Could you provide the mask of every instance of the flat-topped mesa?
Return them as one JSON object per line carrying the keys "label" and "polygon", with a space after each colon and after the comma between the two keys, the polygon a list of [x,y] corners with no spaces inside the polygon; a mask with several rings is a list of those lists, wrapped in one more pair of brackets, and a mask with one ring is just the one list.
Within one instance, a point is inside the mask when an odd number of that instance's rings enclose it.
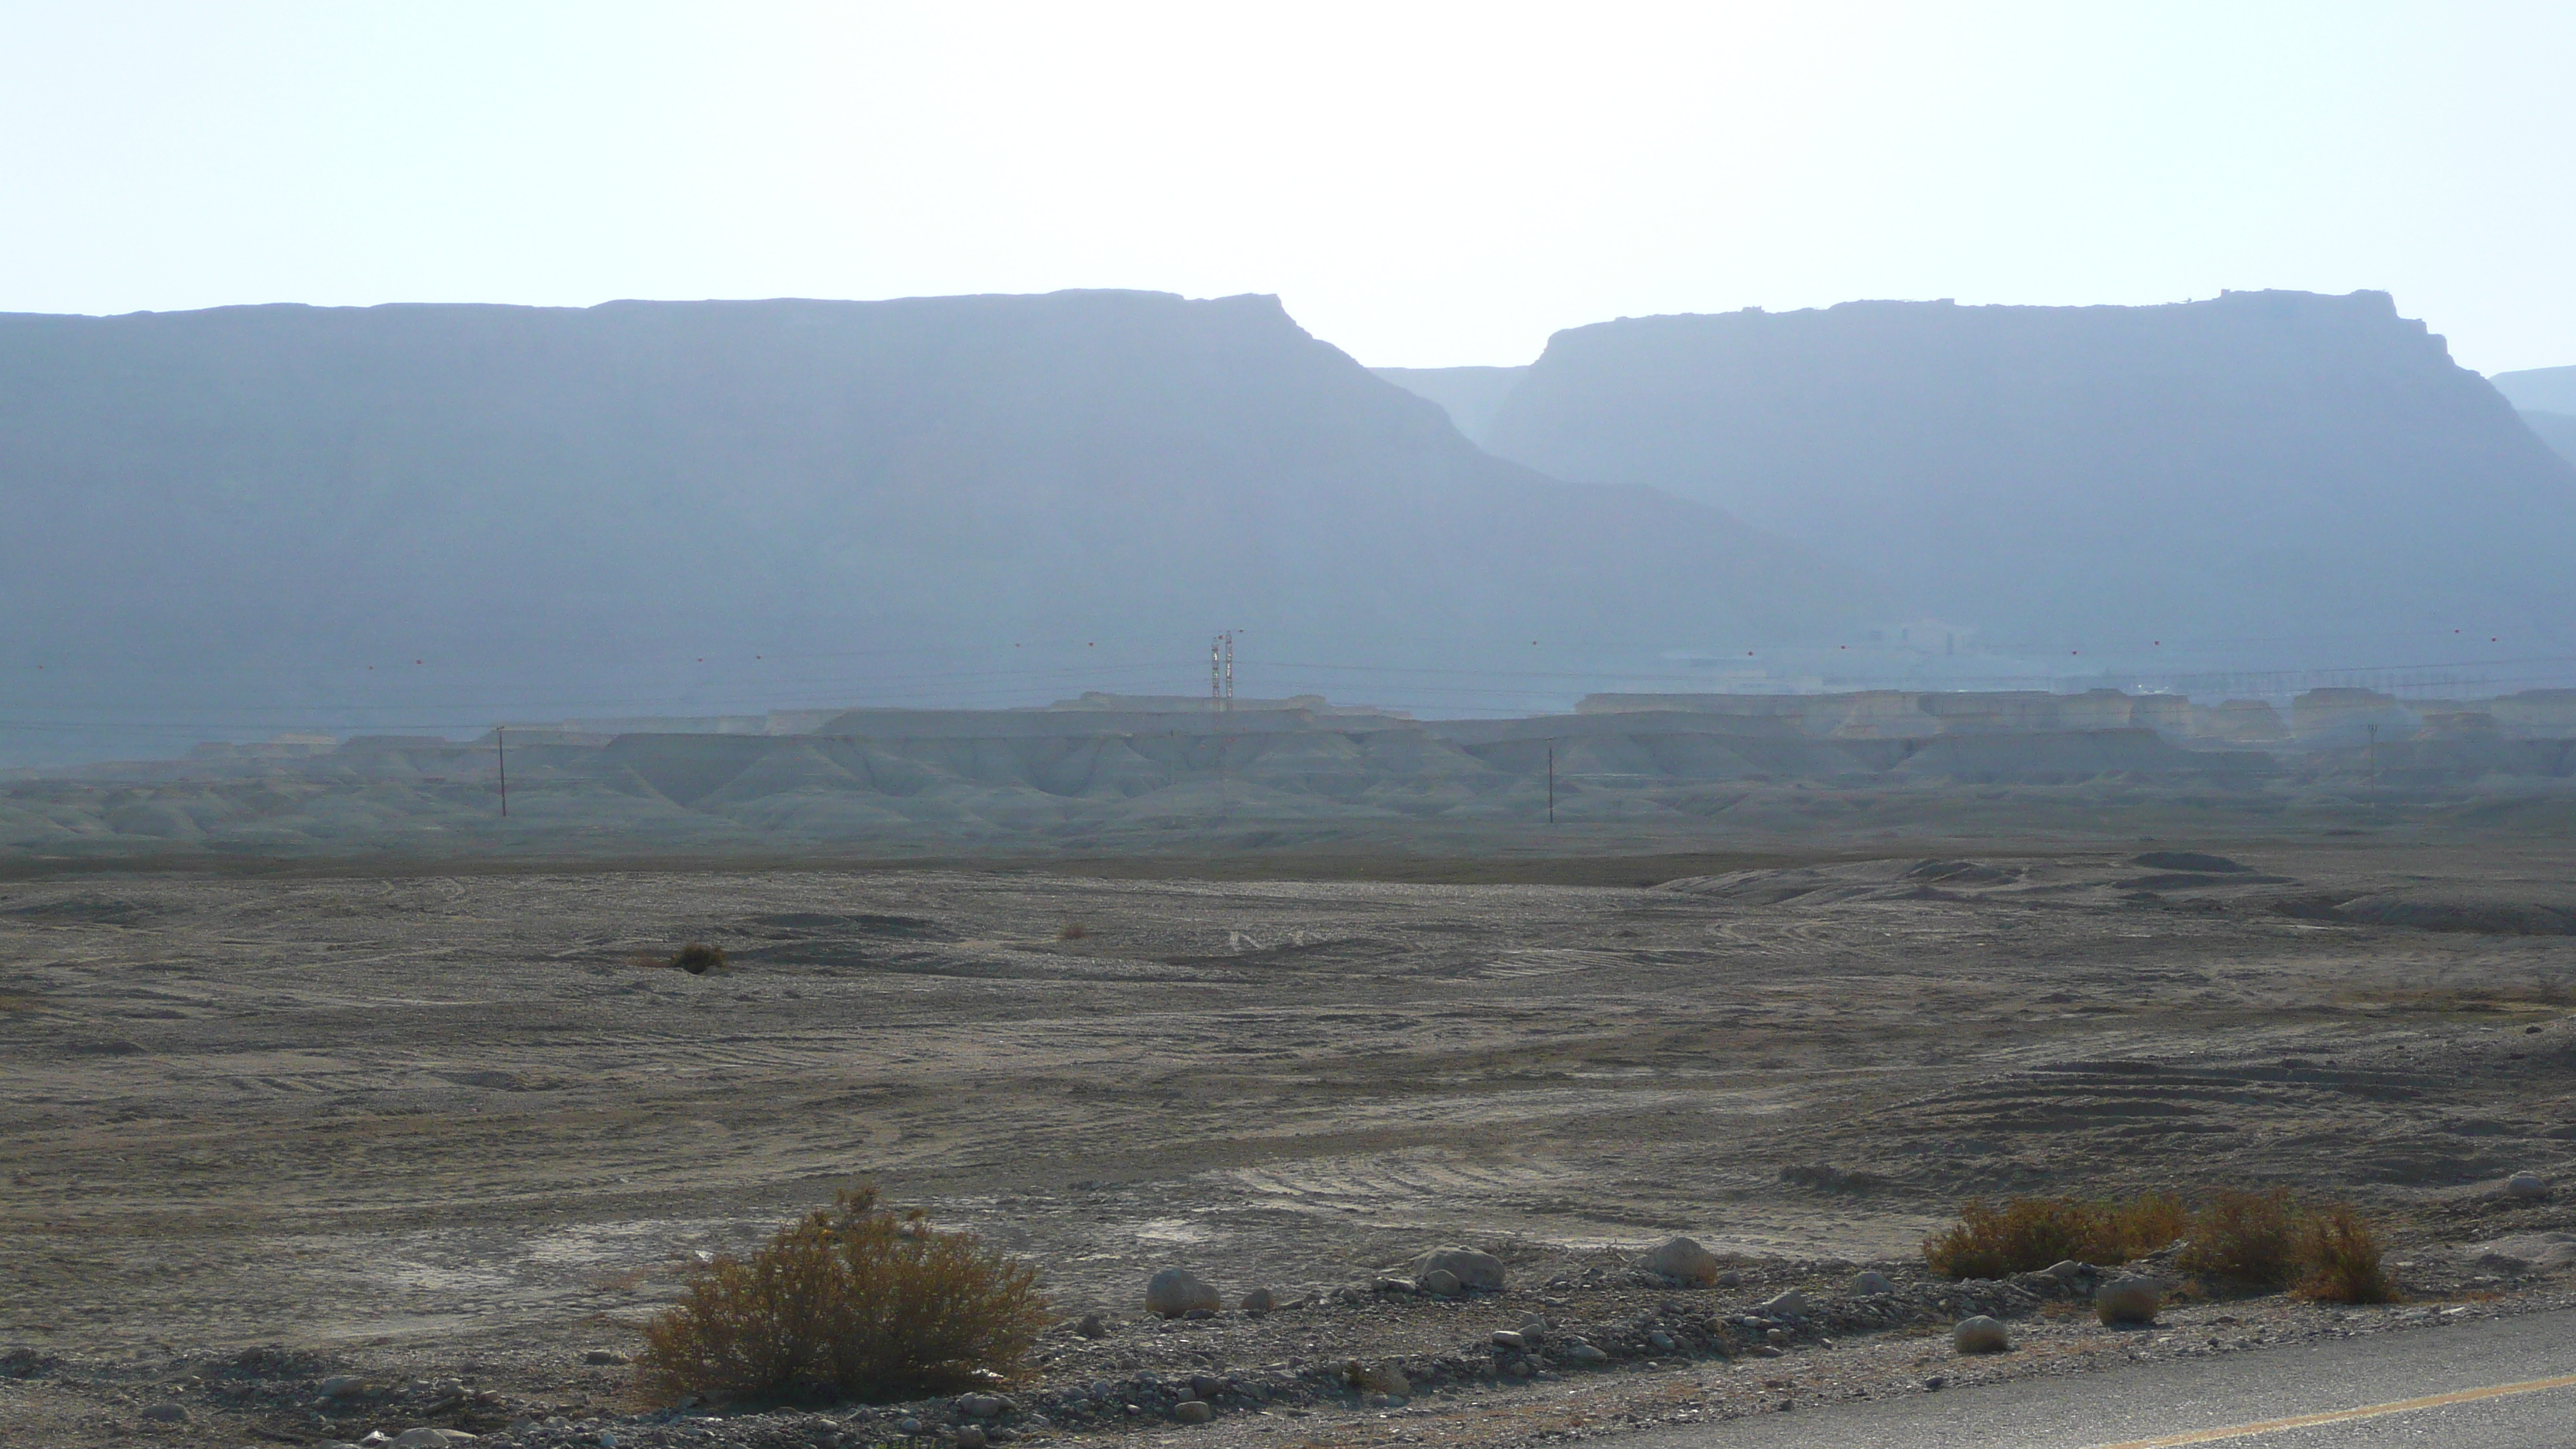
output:
{"label": "flat-topped mesa", "polygon": [[[83,673],[0,668],[0,707],[67,720],[140,720],[156,727],[67,747],[20,732],[0,739],[0,764],[97,758],[165,740],[172,723],[300,711],[337,733],[382,732],[421,718],[421,699],[743,701],[781,698],[827,660],[834,687],[920,697],[922,676],[991,697],[1202,652],[1217,630],[1248,630],[1266,656],[1364,668],[1562,670],[1730,637],[1812,638],[1857,617],[1863,582],[1712,509],[1652,491],[1571,486],[1478,451],[1439,411],[1300,329],[1274,298],[1085,291],[884,301],[617,302],[586,309],[482,306],[248,307],[116,317],[0,316],[0,609]],[[772,722],[746,712],[713,732],[772,733]]]}
{"label": "flat-topped mesa", "polygon": [[2576,470],[2535,435],[2493,385],[2451,362],[2444,343],[2378,293],[2255,292],[2154,307],[1964,307],[1932,302],[1855,302],[1821,310],[1629,318],[1561,331],[1504,398],[1483,440],[1493,452],[1570,481],[1651,485],[1715,506],[1872,576],[1910,608],[1973,630],[1990,650],[2173,665],[2191,639],[2196,667],[2239,668],[2253,641],[2295,639],[2313,658],[2450,658],[2457,631],[2529,641],[2534,653],[2576,649],[2576,583],[2559,554],[2576,529]]}

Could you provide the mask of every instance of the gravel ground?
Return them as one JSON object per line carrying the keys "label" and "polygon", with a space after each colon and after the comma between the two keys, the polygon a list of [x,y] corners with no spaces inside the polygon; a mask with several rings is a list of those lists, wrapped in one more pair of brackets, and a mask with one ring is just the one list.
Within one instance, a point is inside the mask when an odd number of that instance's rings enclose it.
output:
{"label": "gravel ground", "polygon": [[[2558,1290],[2478,1245],[2576,1229],[2576,1216],[2498,1195],[2514,1169],[2576,1178],[2576,938],[2516,930],[2576,869],[2559,844],[2232,847],[2240,872],[2141,864],[2151,849],[1814,862],[1657,886],[1120,879],[1015,872],[758,870],[80,874],[0,882],[0,1415],[0,1442],[48,1445],[321,1443],[432,1425],[519,1441],[833,1443],[953,1420],[953,1408],[641,1420],[624,1354],[697,1253],[749,1246],[856,1177],[1040,1264],[1067,1319],[1100,1311],[1115,1331],[1096,1342],[1059,1329],[1001,1427],[1052,1434],[1497,1442],[2020,1373],[2513,1311]],[[1995,1359],[1958,1360],[1941,1334],[1966,1303],[1929,1298],[1913,1245],[1973,1194],[2280,1184],[2357,1203],[2388,1228],[2415,1304],[2352,1313],[2271,1299],[2179,1304],[2157,1334],[2102,1330],[2053,1299],[2006,1303],[2021,1346]],[[1342,1290],[1445,1242],[1497,1251],[1509,1291],[1455,1302]],[[1177,1263],[1235,1295],[1262,1286],[1306,1307],[1167,1326],[1137,1321],[1144,1278]],[[1637,1251],[1677,1231],[1703,1240],[1746,1276],[1735,1289],[1663,1290],[1624,1277]],[[1547,1318],[1537,1378],[1501,1377],[1491,1333]],[[1916,1296],[1871,1316],[1836,1301],[1858,1265],[1878,1265]],[[1751,1306],[1792,1285],[1830,1305],[1818,1322],[1745,1325]],[[733,964],[701,977],[650,964],[692,938],[723,945]],[[1352,1363],[1400,1362],[1407,1401],[1368,1404]],[[1180,1387],[1220,1396],[1205,1427],[1172,1418]],[[1546,1346],[1597,1347],[1597,1367]]]}

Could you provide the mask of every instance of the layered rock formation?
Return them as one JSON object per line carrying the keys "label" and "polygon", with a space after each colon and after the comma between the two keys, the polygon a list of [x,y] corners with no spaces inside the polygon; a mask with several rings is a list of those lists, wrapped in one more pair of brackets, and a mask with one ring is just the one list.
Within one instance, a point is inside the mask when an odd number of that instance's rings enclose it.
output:
{"label": "layered rock formation", "polygon": [[2519,423],[2509,403],[2378,292],[2336,297],[2262,291],[2163,307],[1959,307],[1945,303],[1859,302],[1816,311],[1637,318],[1562,331],[1511,393],[1485,440],[1498,454],[1574,481],[1651,485],[1728,510],[1888,582],[1914,610],[1978,629],[1986,647],[2149,663],[2287,658],[2370,664],[2450,658],[2454,629],[2546,649],[2575,644],[2576,584],[2558,556],[2576,529],[2576,471]]}

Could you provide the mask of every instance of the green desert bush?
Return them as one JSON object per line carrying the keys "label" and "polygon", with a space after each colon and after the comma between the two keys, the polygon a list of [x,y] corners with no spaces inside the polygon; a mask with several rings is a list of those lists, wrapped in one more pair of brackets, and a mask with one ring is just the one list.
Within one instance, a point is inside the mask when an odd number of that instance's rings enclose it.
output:
{"label": "green desert bush", "polygon": [[640,1388],[658,1403],[694,1395],[721,1401],[781,1402],[886,1401],[957,1391],[1015,1378],[1048,1317],[1035,1270],[987,1247],[971,1233],[934,1231],[919,1212],[904,1218],[878,1208],[875,1189],[863,1186],[780,1231],[769,1244],[745,1257],[725,1255],[693,1267],[681,1301],[648,1324],[637,1369]]}
{"label": "green desert bush", "polygon": [[1959,1224],[1923,1240],[1926,1263],[1936,1272],[1951,1278],[1997,1278],[2016,1272],[2041,1270],[2065,1259],[2116,1264],[2159,1249],[2180,1236],[2188,1216],[2178,1198],[2150,1192],[2126,1201],[2090,1201],[2064,1197],[2011,1198],[2000,1206],[1974,1199],[1963,1207]]}

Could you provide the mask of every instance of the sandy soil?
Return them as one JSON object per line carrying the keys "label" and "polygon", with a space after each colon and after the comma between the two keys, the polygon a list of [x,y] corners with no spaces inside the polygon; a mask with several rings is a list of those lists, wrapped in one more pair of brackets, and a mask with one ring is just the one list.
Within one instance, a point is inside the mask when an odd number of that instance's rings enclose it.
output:
{"label": "sandy soil", "polygon": [[[1732,1314],[1790,1282],[1830,1294],[1859,1262],[1904,1267],[1919,1237],[1975,1192],[2279,1183],[2359,1201],[2390,1223],[2409,1285],[2431,1305],[2546,1287],[2460,1245],[2576,1225],[2567,1209],[2497,1200],[2506,1172],[2562,1173],[2576,1126],[2576,936],[2505,934],[2554,919],[2576,851],[2526,843],[2429,847],[2229,846],[2246,871],[2180,870],[2107,854],[2010,853],[1794,865],[1642,886],[1125,879],[1001,872],[765,871],[73,875],[0,883],[0,1169],[5,1171],[0,1438],[22,1443],[321,1441],[433,1422],[474,1430],[631,1411],[624,1370],[582,1356],[627,1347],[690,1253],[747,1244],[856,1177],[1041,1261],[1063,1309],[1111,1316],[1111,1339],[1051,1338],[1038,1392],[1144,1373],[1274,1372],[1282,1388],[1243,1399],[1210,1434],[1471,1414],[1464,1398],[1371,1406],[1290,1392],[1314,1364],[1446,1352],[1533,1314],[1630,1327],[1671,1300],[1620,1275],[1627,1254],[1675,1231],[1736,1257],[1747,1278],[1670,1320]],[[1497,1249],[1514,1266],[1513,1292],[1463,1305],[1347,1303],[1333,1294],[1424,1247],[1452,1241]],[[1311,1307],[1160,1332],[1133,1324],[1145,1275],[1179,1262],[1235,1294],[1262,1285]],[[1913,1383],[1940,1301],[1894,1321],[1791,1333],[1792,1359],[1888,1343],[1890,1383]],[[1616,1380],[1675,1414],[1720,1411],[1675,1386],[1744,1372],[1679,1353]],[[734,966],[703,978],[636,962],[695,938],[722,945]],[[337,1370],[376,1379],[368,1395],[317,1405],[312,1385]],[[1550,1379],[1491,1392],[1525,1407],[1558,1392]],[[190,1416],[174,1426],[136,1417],[166,1399]]]}

